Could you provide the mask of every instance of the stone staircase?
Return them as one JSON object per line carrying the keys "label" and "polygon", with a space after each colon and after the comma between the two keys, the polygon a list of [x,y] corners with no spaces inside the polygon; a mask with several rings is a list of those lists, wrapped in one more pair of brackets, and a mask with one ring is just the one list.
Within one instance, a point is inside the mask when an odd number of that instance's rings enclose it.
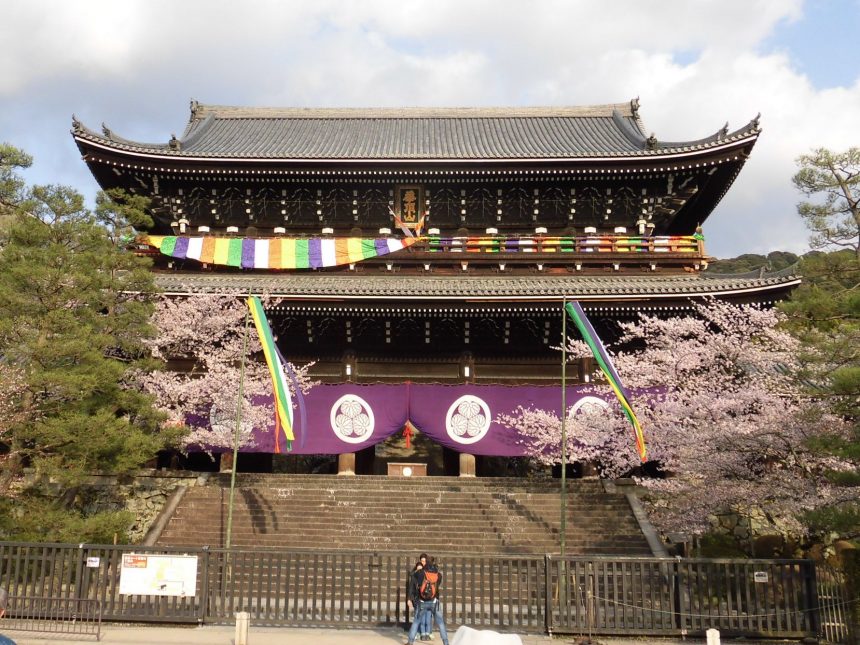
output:
{"label": "stone staircase", "polygon": [[[559,552],[559,482],[500,478],[431,477],[410,479],[379,476],[272,475],[238,474],[235,494],[232,545],[239,548],[322,549],[380,552],[423,550],[436,553],[489,554],[536,554]],[[568,482],[566,551],[570,554],[595,555],[652,555],[626,496],[592,479],[575,479]],[[163,546],[224,546],[228,512],[229,476],[215,476],[208,485],[189,488],[156,543]]]}

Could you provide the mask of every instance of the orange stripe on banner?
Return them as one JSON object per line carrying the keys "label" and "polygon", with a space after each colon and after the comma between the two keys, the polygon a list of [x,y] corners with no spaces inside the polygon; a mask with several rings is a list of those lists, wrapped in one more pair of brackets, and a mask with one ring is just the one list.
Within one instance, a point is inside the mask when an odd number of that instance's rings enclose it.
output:
{"label": "orange stripe on banner", "polygon": [[338,265],[350,264],[349,242],[349,238],[336,238],[335,243],[335,260]]}
{"label": "orange stripe on banner", "polygon": [[282,256],[281,252],[282,244],[281,245],[282,240],[278,239],[271,239],[269,245],[269,269],[282,269]]}
{"label": "orange stripe on banner", "polygon": [[200,262],[210,264],[214,262],[215,242],[216,238],[207,236],[203,238],[201,251]]}

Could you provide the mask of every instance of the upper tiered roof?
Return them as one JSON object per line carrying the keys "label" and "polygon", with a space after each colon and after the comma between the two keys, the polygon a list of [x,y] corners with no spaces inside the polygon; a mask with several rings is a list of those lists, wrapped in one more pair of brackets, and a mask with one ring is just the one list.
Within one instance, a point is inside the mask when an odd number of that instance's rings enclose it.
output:
{"label": "upper tiered roof", "polygon": [[164,143],[143,143],[122,138],[105,126],[100,134],[74,119],[73,133],[83,152],[88,145],[140,156],[183,159],[270,161],[468,162],[597,160],[648,159],[683,156],[709,150],[748,144],[759,135],[758,117],[732,133],[726,126],[707,138],[678,142],[662,142],[646,130],[638,114],[638,99],[624,103],[578,107],[474,108],[251,108],[205,105],[192,100],[190,121],[181,136]]}

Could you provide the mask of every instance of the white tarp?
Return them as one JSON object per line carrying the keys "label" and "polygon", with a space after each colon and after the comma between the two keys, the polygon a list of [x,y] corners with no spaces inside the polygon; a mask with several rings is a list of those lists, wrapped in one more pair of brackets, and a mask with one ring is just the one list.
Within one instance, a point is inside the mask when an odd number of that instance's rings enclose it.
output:
{"label": "white tarp", "polygon": [[520,636],[513,634],[501,634],[497,632],[489,630],[476,630],[466,626],[461,626],[456,632],[450,645],[523,645]]}

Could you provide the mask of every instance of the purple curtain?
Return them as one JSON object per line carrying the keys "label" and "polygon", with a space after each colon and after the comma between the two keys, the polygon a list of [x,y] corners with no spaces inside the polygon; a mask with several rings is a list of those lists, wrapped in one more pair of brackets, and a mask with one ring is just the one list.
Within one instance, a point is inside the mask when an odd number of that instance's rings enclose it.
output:
{"label": "purple curtain", "polygon": [[[292,454],[336,454],[355,451],[377,444],[402,431],[408,419],[421,432],[439,444],[457,451],[476,455],[519,456],[526,454],[524,439],[517,431],[495,422],[500,414],[512,414],[519,407],[560,411],[561,387],[482,385],[423,385],[407,383],[395,385],[378,384],[372,385],[343,384],[315,386],[305,397],[308,427],[301,427],[297,413]],[[251,452],[274,452],[274,418],[269,428],[256,430],[256,446],[242,451]],[[573,386],[567,388],[567,406],[573,406],[587,396],[607,402],[606,394],[598,394],[593,386]],[[194,425],[206,427],[210,423],[207,417],[194,415],[188,421]],[[261,398],[257,404],[272,407],[272,399]],[[281,445],[285,446],[285,438],[281,436]]]}

